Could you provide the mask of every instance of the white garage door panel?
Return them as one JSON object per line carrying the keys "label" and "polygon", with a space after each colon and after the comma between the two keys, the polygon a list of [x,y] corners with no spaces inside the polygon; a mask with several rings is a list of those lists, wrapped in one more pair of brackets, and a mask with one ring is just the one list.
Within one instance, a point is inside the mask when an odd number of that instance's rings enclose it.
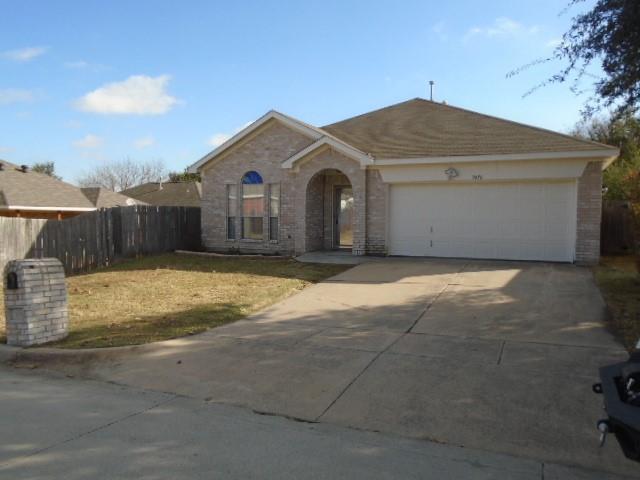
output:
{"label": "white garage door panel", "polygon": [[512,183],[440,185],[428,184],[412,184],[392,185],[390,191],[390,254],[397,255],[561,261],[573,261],[575,233],[575,182],[549,182],[545,183]]}

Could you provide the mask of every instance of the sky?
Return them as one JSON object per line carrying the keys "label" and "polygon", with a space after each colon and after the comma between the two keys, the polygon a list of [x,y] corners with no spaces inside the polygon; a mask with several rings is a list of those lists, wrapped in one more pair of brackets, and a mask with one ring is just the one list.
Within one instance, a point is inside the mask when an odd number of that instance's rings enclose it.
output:
{"label": "sky", "polygon": [[565,132],[579,120],[584,97],[576,97],[566,85],[551,85],[522,98],[526,92],[561,66],[556,63],[537,66],[509,79],[507,72],[539,58],[548,56],[570,24],[571,17],[594,3],[590,0],[562,14],[568,0],[504,1],[450,0],[445,2],[424,0],[222,1],[96,1],[0,0],[0,158],[19,164],[54,161],[57,173],[70,183],[99,164],[129,158],[135,161],[162,160],[169,170],[182,170],[272,108],[318,127],[411,98],[429,96],[428,80],[435,81],[434,100],[516,121]]}

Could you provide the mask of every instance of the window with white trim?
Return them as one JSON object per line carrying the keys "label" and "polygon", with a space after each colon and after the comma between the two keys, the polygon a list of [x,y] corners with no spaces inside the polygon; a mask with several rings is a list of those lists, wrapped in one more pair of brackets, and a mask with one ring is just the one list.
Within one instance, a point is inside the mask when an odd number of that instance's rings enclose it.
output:
{"label": "window with white trim", "polygon": [[226,224],[227,234],[227,239],[232,240],[236,240],[236,226],[237,204],[237,185],[233,184],[229,184],[226,186],[227,200],[227,206],[226,210],[227,218]]}
{"label": "window with white trim", "polygon": [[242,178],[242,239],[257,240],[263,240],[264,202],[264,186],[262,178],[258,172],[250,171],[245,174]]}
{"label": "window with white trim", "polygon": [[269,184],[269,240],[275,242],[279,240],[279,227],[280,205],[280,184],[276,183]]}

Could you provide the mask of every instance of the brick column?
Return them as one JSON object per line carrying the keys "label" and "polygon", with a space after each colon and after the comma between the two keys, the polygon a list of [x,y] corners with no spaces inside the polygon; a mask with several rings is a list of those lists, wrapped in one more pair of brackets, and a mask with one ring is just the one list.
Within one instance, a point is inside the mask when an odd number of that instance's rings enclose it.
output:
{"label": "brick column", "polygon": [[4,273],[4,291],[6,318],[7,345],[27,346],[49,342],[61,339],[67,336],[68,322],[67,299],[65,278],[63,266],[59,260],[55,258],[14,260],[7,263]]}
{"label": "brick column", "polygon": [[600,251],[600,234],[602,199],[602,163],[597,161],[588,163],[582,175],[578,180],[577,205],[576,259],[576,263],[589,264],[594,264],[599,261]]}

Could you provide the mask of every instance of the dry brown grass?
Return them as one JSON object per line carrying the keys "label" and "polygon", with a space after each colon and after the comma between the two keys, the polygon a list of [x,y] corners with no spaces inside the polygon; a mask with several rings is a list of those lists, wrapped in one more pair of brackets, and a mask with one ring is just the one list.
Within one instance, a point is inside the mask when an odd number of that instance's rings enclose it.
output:
{"label": "dry brown grass", "polygon": [[593,269],[598,284],[611,313],[611,327],[623,342],[626,348],[631,351],[640,338],[640,275],[637,269],[635,257],[631,256],[619,256],[615,257],[603,257],[599,265]]}
{"label": "dry brown grass", "polygon": [[[276,302],[312,284],[345,270],[346,266],[334,265],[304,264],[293,260],[207,257],[169,254],[142,258],[84,275],[69,277],[67,283],[69,298],[70,332],[68,338],[53,345],[65,348],[84,348],[118,346],[140,344],[193,334],[239,319]],[[0,336],[4,336],[4,306],[0,303]]]}

